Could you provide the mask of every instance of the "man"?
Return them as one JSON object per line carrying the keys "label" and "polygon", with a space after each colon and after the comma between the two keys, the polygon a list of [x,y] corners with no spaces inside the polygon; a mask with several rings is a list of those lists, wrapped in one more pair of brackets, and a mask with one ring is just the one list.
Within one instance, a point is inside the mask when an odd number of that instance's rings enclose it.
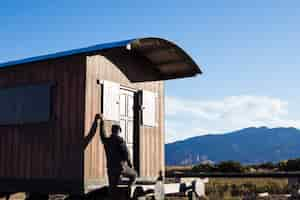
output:
{"label": "man", "polygon": [[112,132],[110,137],[107,137],[104,126],[104,121],[101,115],[96,115],[96,118],[100,119],[100,134],[101,140],[104,145],[107,161],[107,170],[109,181],[109,185],[112,192],[115,190],[120,180],[121,176],[129,178],[129,186],[131,186],[135,181],[137,175],[135,171],[131,162],[130,155],[126,143],[123,138],[119,136],[120,132],[122,131],[119,125],[116,124],[112,125]]}

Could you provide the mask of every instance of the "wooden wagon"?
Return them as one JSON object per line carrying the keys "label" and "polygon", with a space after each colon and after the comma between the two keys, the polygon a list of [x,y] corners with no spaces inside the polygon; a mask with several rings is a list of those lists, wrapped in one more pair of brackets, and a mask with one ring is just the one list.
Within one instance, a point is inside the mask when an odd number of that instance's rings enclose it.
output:
{"label": "wooden wagon", "polygon": [[173,43],[159,38],[143,38],[103,44],[84,48],[41,56],[0,64],[0,193],[27,192],[81,194],[85,193],[89,188],[95,188],[107,183],[105,156],[98,134],[92,136],[88,135],[96,113],[103,113],[105,119],[112,123],[119,122],[122,128],[122,134],[130,150],[135,168],[142,179],[155,180],[158,176],[160,171],[164,173],[164,80],[196,76],[201,72],[199,68],[191,58],[183,50]]}

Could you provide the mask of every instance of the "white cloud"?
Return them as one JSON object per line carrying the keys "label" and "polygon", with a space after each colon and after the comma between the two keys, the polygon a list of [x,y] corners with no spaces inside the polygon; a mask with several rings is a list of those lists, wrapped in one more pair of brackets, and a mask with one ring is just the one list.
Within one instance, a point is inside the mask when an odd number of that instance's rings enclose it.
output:
{"label": "white cloud", "polygon": [[266,96],[256,96],[243,95],[239,96],[230,96],[220,100],[204,101],[193,100],[171,97],[166,97],[166,109],[167,121],[166,125],[167,129],[167,142],[185,138],[188,137],[210,133],[210,134],[226,132],[248,127],[253,126],[284,127],[300,127],[300,120],[289,119],[288,112],[288,102],[280,99]]}

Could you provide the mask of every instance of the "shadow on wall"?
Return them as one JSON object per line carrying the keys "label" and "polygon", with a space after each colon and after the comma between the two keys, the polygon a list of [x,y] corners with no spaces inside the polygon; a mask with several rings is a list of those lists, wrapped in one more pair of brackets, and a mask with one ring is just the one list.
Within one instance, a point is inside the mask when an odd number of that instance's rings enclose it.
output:
{"label": "shadow on wall", "polygon": [[112,50],[109,50],[101,54],[104,56],[111,62],[120,69],[125,76],[132,82],[137,82],[152,81],[159,80],[161,79],[159,70],[155,69],[151,61],[146,59],[146,58],[139,55],[138,52],[130,51],[129,51],[125,49],[119,50],[121,49],[116,49]]}

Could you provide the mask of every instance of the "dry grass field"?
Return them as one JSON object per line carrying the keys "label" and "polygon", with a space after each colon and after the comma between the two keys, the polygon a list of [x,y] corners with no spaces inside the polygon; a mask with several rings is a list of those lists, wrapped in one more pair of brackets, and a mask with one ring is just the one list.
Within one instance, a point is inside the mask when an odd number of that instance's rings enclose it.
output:
{"label": "dry grass field", "polygon": [[[253,196],[258,193],[268,192],[271,194],[283,194],[287,193],[288,187],[288,180],[284,178],[211,178],[206,186],[206,192],[209,199],[242,199],[241,196]],[[278,197],[273,197],[274,200]]]}
{"label": "dry grass field", "polygon": [[[280,194],[287,194],[288,179],[284,178],[210,178],[208,184],[206,184],[206,193],[207,197],[203,199],[212,200],[241,200],[246,196],[251,196],[256,199],[260,199],[256,197],[254,196],[258,193],[269,192],[273,196],[266,198],[261,198],[261,199],[284,200],[288,199]],[[165,198],[168,200],[184,200],[188,198],[181,196],[173,196]]]}
{"label": "dry grass field", "polygon": [[[276,195],[271,197],[273,200],[282,199],[287,199],[282,197],[277,194],[284,193],[287,188],[288,180],[284,178],[209,178],[209,182],[206,186],[207,200],[241,200],[244,193],[249,194],[254,191],[257,193],[264,192],[267,190],[272,194],[273,193],[269,191],[273,191]],[[166,200],[186,200],[189,198],[182,196],[177,195],[173,196],[166,197]],[[15,195],[10,199],[17,200],[23,200],[25,195],[21,193]],[[1,200],[5,199],[0,199]]]}
{"label": "dry grass field", "polygon": [[210,178],[209,181],[208,185],[221,185],[230,184],[230,185],[234,184],[238,186],[249,183],[256,185],[258,187],[262,187],[268,185],[272,185],[276,184],[277,185],[281,188],[286,187],[288,183],[288,179],[286,178]]}

